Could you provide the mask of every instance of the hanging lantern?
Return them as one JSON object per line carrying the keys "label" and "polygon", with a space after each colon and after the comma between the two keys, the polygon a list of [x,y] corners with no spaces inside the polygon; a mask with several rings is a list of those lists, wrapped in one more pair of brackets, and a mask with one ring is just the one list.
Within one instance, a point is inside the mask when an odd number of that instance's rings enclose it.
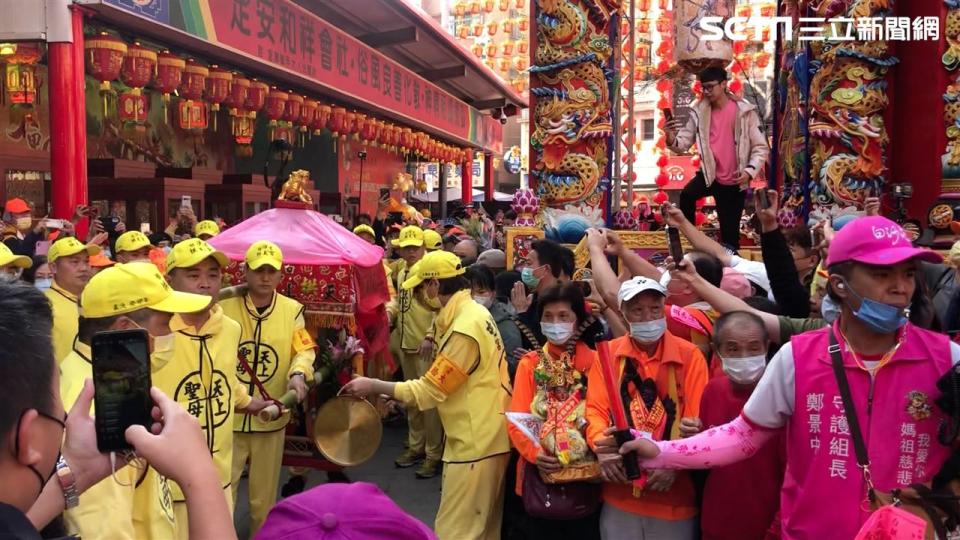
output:
{"label": "hanging lantern", "polygon": [[207,67],[201,65],[192,59],[188,59],[184,68],[180,85],[178,89],[181,99],[178,105],[180,128],[187,130],[201,130],[207,128],[207,117],[206,104],[203,100],[203,96],[209,71]]}
{"label": "hanging lantern", "polygon": [[284,121],[284,127],[289,128],[293,127],[295,123],[300,120],[302,106],[305,97],[292,93],[288,93],[288,98],[285,104],[283,119]]}
{"label": "hanging lantern", "polygon": [[231,119],[231,129],[233,129],[233,125],[243,109],[246,101],[251,81],[236,74],[235,73],[230,83],[230,90],[227,97],[224,101],[228,108],[228,113]]}
{"label": "hanging lantern", "polygon": [[519,10],[523,10],[524,9],[526,4],[525,5],[526,0],[515,0],[515,8]]}
{"label": "hanging lantern", "polygon": [[206,97],[212,103],[211,108],[213,120],[213,129],[217,132],[217,118],[221,103],[224,103],[230,94],[231,84],[233,79],[233,75],[230,71],[220,68],[216,65],[211,65],[206,83]]}
{"label": "hanging lantern", "polygon": [[132,122],[142,129],[145,121],[148,107],[148,100],[142,96],[142,88],[149,84],[153,77],[157,64],[158,56],[156,52],[146,48],[136,42],[128,48],[127,53],[123,60],[120,77],[124,84],[131,88],[130,93],[124,93],[120,96],[118,104],[118,112],[121,121]]}
{"label": "hanging lantern", "polygon": [[515,62],[515,66],[518,71],[525,71],[529,65],[529,61],[528,57],[520,56],[521,57],[516,57]]}
{"label": "hanging lantern", "polygon": [[517,47],[518,53],[522,55],[526,55],[528,50],[528,43],[526,40],[522,40],[518,42]]}
{"label": "hanging lantern", "polygon": [[485,13],[490,13],[494,10],[495,4],[494,0],[485,0],[483,5],[483,9]]}
{"label": "hanging lantern", "polygon": [[749,18],[751,14],[752,10],[752,6],[748,5],[744,5],[737,8],[737,16],[741,18]]}
{"label": "hanging lantern", "polygon": [[482,45],[478,44],[474,44],[471,48],[471,50],[475,56],[479,57],[483,55],[483,51],[484,49]]}
{"label": "hanging lantern", "polygon": [[381,147],[389,150],[392,144],[393,125],[384,121],[378,121],[378,142]]}
{"label": "hanging lantern", "polygon": [[354,137],[355,140],[362,140],[366,143],[369,143],[370,136],[372,133],[373,126],[367,125],[372,122],[368,120],[367,115],[362,113],[355,113],[355,119],[356,127]]}
{"label": "hanging lantern", "polygon": [[402,128],[400,132],[400,138],[399,143],[403,152],[405,153],[409,152],[413,144],[414,139],[413,134],[411,128]]}
{"label": "hanging lantern", "polygon": [[319,104],[317,110],[315,117],[310,126],[313,130],[313,135],[320,135],[323,129],[326,129],[332,110],[331,106],[326,104]]}
{"label": "hanging lantern", "polygon": [[509,57],[513,55],[514,45],[514,41],[507,41],[502,44],[503,56]]}
{"label": "hanging lantern", "polygon": [[494,21],[492,21],[487,24],[487,33],[491,36],[495,36],[499,29],[499,24]]}
{"label": "hanging lantern", "polygon": [[668,0],[658,0],[658,6],[660,10],[666,10],[668,5]]}
{"label": "hanging lantern", "polygon": [[268,119],[268,136],[270,140],[274,140],[277,126],[282,126],[282,123],[286,109],[286,103],[289,98],[288,93],[283,91],[272,88],[267,94],[264,112]]}
{"label": "hanging lantern", "polygon": [[651,0],[637,0],[636,6],[638,10],[642,12],[646,12],[650,10],[651,6]]}
{"label": "hanging lantern", "polygon": [[482,24],[478,23],[473,26],[473,34],[475,37],[479,37],[483,35],[484,30],[484,26]]}
{"label": "hanging lantern", "polygon": [[769,18],[774,16],[776,11],[776,5],[767,4],[760,7],[760,13],[762,17]]}
{"label": "hanging lantern", "polygon": [[181,58],[165,50],[158,55],[157,64],[157,72],[155,80],[155,87],[161,94],[161,102],[163,110],[164,123],[168,123],[168,106],[171,94],[178,88],[186,62]]}
{"label": "hanging lantern", "polygon": [[228,113],[231,119],[231,133],[237,145],[235,151],[238,156],[252,156],[252,149],[250,145],[253,138],[254,120],[247,115],[246,107],[251,81],[238,75],[235,73],[230,83],[230,90],[227,97],[224,101],[228,108]]}
{"label": "hanging lantern", "polygon": [[339,136],[345,133],[346,117],[347,112],[345,108],[341,107],[333,107],[331,113],[329,124],[329,128],[334,138],[339,138]]}
{"label": "hanging lantern", "polygon": [[509,71],[511,66],[511,62],[510,59],[506,58],[501,58],[499,62],[499,70],[503,72],[507,72]]}
{"label": "hanging lantern", "polygon": [[637,32],[644,34],[649,32],[650,28],[650,20],[645,18],[637,20]]}
{"label": "hanging lantern", "polygon": [[469,27],[462,24],[458,26],[458,35],[460,39],[467,39],[469,35],[470,31]]}
{"label": "hanging lantern", "polygon": [[527,17],[522,17],[518,20],[517,24],[520,31],[525,32],[528,30],[529,26],[529,21]]}
{"label": "hanging lantern", "polygon": [[355,140],[358,139],[357,134],[357,128],[356,119],[357,113],[352,111],[348,111],[345,116],[344,125],[345,133],[351,135],[351,139]]}
{"label": "hanging lantern", "polygon": [[454,12],[455,16],[459,17],[463,17],[466,13],[466,2],[462,1],[458,1],[454,6]]}
{"label": "hanging lantern", "polygon": [[100,82],[100,91],[103,102],[103,116],[107,116],[107,96],[111,91],[111,82],[119,77],[123,62],[123,58],[127,51],[127,45],[119,39],[103,31],[99,36],[85,40],[84,47],[87,59],[87,72]]}
{"label": "hanging lantern", "polygon": [[510,4],[510,0],[500,0],[499,5],[499,9],[501,12],[505,12],[509,10]]}
{"label": "hanging lantern", "polygon": [[469,7],[470,13],[476,15],[480,14],[481,10],[481,5],[479,1],[474,1],[472,2],[471,2]]}
{"label": "hanging lantern", "polygon": [[502,26],[504,33],[508,34],[512,33],[514,26],[514,21],[511,19],[507,19],[502,22]]}
{"label": "hanging lantern", "polygon": [[492,58],[497,56],[498,48],[499,47],[495,44],[492,43],[487,46],[486,50],[487,56]]}
{"label": "hanging lantern", "polygon": [[662,16],[656,19],[656,28],[658,33],[663,34],[669,34],[672,29],[672,23],[670,19]]}
{"label": "hanging lantern", "polygon": [[13,52],[0,57],[6,63],[4,77],[6,94],[11,103],[17,108],[31,109],[37,98],[37,90],[35,69],[42,55],[41,44],[33,42],[13,44]]}
{"label": "hanging lantern", "polygon": [[258,112],[264,108],[266,104],[266,99],[269,92],[269,85],[260,81],[253,79],[248,90],[246,103],[244,108],[248,117],[252,120],[255,120]]}
{"label": "hanging lantern", "polygon": [[300,112],[300,117],[297,123],[299,128],[299,142],[301,146],[305,146],[307,137],[318,113],[319,104],[316,100],[310,99],[304,99]]}

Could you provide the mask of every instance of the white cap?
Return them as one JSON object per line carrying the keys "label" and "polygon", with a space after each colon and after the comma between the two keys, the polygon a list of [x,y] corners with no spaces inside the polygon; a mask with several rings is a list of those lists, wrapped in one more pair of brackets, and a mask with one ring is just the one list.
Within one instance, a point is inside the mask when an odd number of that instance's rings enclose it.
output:
{"label": "white cap", "polygon": [[666,288],[657,281],[641,276],[637,276],[623,283],[620,288],[618,296],[618,302],[621,307],[626,302],[633,298],[640,293],[646,291],[654,291],[666,297],[667,292]]}
{"label": "white cap", "polygon": [[771,284],[764,264],[760,262],[744,259],[738,256],[731,256],[731,267],[735,270],[743,274],[751,283],[764,289],[767,293],[769,299],[774,300]]}

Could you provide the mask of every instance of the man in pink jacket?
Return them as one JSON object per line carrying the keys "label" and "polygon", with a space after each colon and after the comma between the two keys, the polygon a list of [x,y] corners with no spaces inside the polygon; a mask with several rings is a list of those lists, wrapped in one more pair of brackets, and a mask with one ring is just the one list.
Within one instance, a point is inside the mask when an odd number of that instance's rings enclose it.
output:
{"label": "man in pink jacket", "polygon": [[915,274],[920,261],[938,262],[941,258],[936,253],[913,247],[902,227],[883,217],[863,217],[847,225],[835,237],[828,253],[829,293],[843,310],[834,325],[793,337],[770,362],[766,372],[737,419],[685,440],[655,443],[641,439],[623,446],[622,451],[637,449],[643,468],[702,468],[729,465],[750,456],[782,429],[787,437],[787,468],[781,495],[783,537],[790,540],[852,539],[870,514],[868,499],[871,486],[882,492],[932,480],[947,459],[951,448],[938,441],[938,427],[947,417],[934,403],[941,394],[936,384],[960,358],[960,347],[941,335],[909,324],[907,314],[916,283]]}

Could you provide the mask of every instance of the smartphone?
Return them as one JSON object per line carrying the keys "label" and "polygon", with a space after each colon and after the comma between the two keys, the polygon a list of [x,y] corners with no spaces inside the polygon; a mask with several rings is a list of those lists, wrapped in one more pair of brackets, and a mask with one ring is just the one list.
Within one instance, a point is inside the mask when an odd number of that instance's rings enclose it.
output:
{"label": "smartphone", "polygon": [[43,227],[49,229],[57,229],[55,230],[63,229],[65,224],[63,219],[55,219],[49,218],[43,220],[42,223]]}
{"label": "smartphone", "polygon": [[684,255],[679,231],[676,227],[666,226],[665,228],[667,236],[668,246],[670,255],[673,259],[675,264],[680,265]]}
{"label": "smartphone", "polygon": [[146,222],[142,222],[140,225],[140,232],[146,234],[150,233],[150,223]]}
{"label": "smartphone", "polygon": [[380,188],[379,191],[379,197],[380,199],[384,199],[384,197],[388,196],[390,192],[390,188]]}
{"label": "smartphone", "polygon": [[590,281],[581,280],[579,281],[575,281],[576,285],[581,289],[582,293],[585,298],[591,296],[592,292],[592,287]]}
{"label": "smartphone", "polygon": [[663,108],[662,112],[667,122],[673,121],[674,117],[673,115],[672,108]]}
{"label": "smartphone", "polygon": [[193,209],[192,208],[192,197],[188,195],[183,195],[181,198],[181,207],[185,207]]}
{"label": "smartphone", "polygon": [[131,449],[124,436],[126,429],[133,425],[141,425],[149,429],[153,422],[151,415],[153,404],[150,394],[151,379],[148,340],[146,329],[127,330],[100,332],[93,335],[92,342],[92,370],[94,386],[95,426],[98,448],[101,453]]}
{"label": "smartphone", "polygon": [[113,216],[108,216],[99,218],[105,232],[109,235],[116,235],[116,228],[120,221],[119,217]]}
{"label": "smartphone", "polygon": [[770,202],[768,196],[767,190],[762,188],[758,188],[759,193],[760,193],[759,197],[760,207],[762,209],[770,209]]}

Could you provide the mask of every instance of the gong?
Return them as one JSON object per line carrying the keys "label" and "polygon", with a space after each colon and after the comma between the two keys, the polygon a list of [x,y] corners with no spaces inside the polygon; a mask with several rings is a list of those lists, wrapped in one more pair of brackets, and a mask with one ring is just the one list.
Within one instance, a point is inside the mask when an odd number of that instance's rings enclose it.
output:
{"label": "gong", "polygon": [[363,399],[343,395],[331,398],[319,408],[313,427],[313,440],[318,450],[332,463],[345,467],[358,465],[368,460],[377,452],[382,436],[382,425],[380,416],[373,404]]}

